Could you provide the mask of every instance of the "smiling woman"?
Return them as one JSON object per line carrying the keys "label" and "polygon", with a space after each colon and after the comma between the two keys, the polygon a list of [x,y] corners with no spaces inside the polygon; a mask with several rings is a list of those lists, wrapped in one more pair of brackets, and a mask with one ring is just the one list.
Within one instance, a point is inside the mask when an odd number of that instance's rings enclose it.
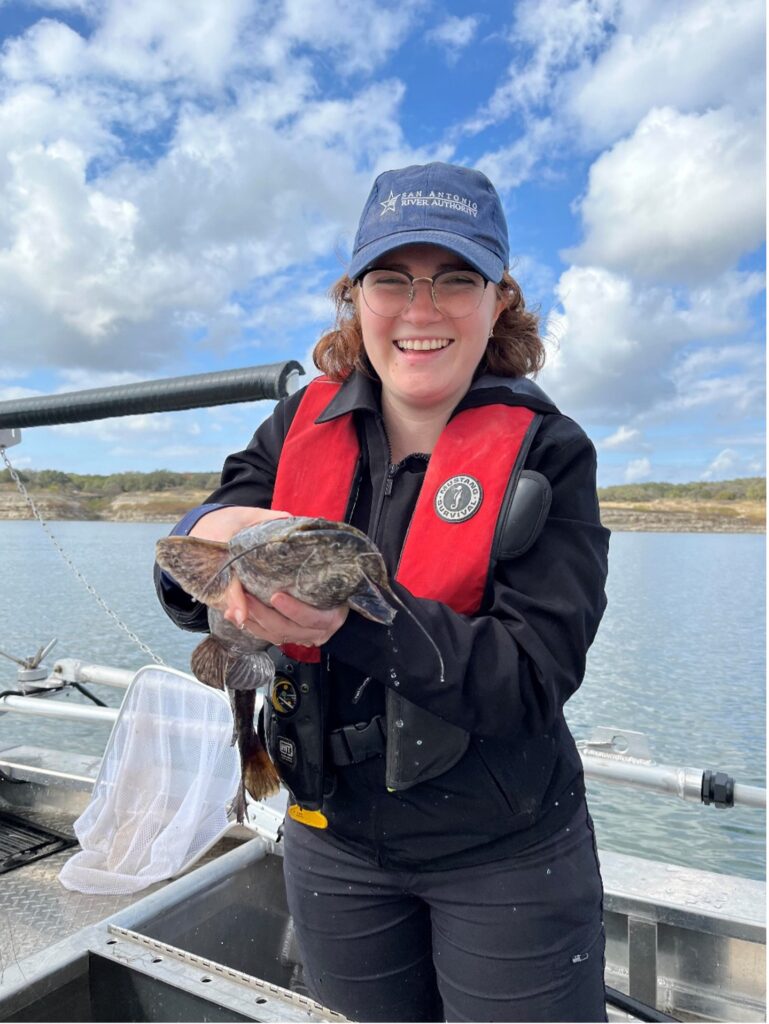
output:
{"label": "smiling woman", "polygon": [[[365,532],[383,555],[396,605],[387,627],[345,607],[318,609],[299,600],[291,588],[261,600],[233,580],[218,602],[227,617],[272,644],[277,686],[292,688],[288,705],[273,685],[265,701],[263,729],[267,747],[292,800],[284,832],[286,890],[310,990],[317,999],[352,1019],[374,1021],[595,1021],[604,1019],[602,889],[580,759],[563,716],[563,704],[582,682],[586,655],[604,611],[608,532],[600,524],[595,485],[595,451],[586,436],[528,377],[544,360],[535,318],[509,274],[507,227],[497,192],[483,173],[437,162],[390,171],[379,176],[364,209],[346,276],[335,285],[338,325],[319,341],[313,357],[325,374],[280,404],[244,451],[227,459],[220,487],[176,528],[203,539],[227,541],[242,528],[287,514],[345,521]],[[206,610],[159,572],[158,591],[168,613],[184,628],[206,629]]]}
{"label": "smiling woman", "polygon": [[[538,317],[534,312],[527,310],[521,288],[506,268],[495,290],[500,297],[505,296],[505,304],[497,319],[477,371],[517,377],[535,373],[542,368],[545,358],[545,349],[538,332]],[[355,289],[349,275],[345,274],[332,286],[331,295],[336,307],[336,326],[319,340],[314,351],[315,363],[332,379],[340,381],[353,369],[370,374],[372,368],[368,362],[363,343],[358,304],[355,300]]]}

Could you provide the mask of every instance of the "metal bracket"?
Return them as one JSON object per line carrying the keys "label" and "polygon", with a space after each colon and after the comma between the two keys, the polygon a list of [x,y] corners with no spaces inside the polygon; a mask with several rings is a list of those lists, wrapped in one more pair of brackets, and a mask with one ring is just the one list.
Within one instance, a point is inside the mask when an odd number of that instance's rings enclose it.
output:
{"label": "metal bracket", "polygon": [[657,921],[645,920],[629,915],[627,920],[629,976],[629,995],[656,1008],[657,1001]]}
{"label": "metal bracket", "polygon": [[21,442],[21,430],[18,428],[0,428],[0,449],[9,448]]}
{"label": "metal bracket", "polygon": [[598,726],[594,728],[593,732],[589,739],[578,743],[578,748],[587,752],[622,758],[630,758],[642,761],[653,761],[653,754],[647,736],[643,733],[615,727]]}
{"label": "metal bracket", "polygon": [[[292,1022],[343,1022],[348,1019],[305,996],[209,959],[109,922],[106,929],[110,938],[97,948],[91,947],[91,951],[121,964],[133,972],[138,972],[163,984],[194,995],[198,999],[211,1001],[243,1019],[277,1022],[281,1024]],[[206,1019],[223,1019],[210,1016]]]}

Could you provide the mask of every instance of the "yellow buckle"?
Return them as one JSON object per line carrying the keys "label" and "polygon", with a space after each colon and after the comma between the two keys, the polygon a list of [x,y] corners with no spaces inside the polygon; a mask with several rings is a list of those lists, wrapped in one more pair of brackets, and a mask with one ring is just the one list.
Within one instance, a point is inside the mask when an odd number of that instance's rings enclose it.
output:
{"label": "yellow buckle", "polygon": [[324,829],[328,827],[328,820],[322,812],[317,810],[307,810],[295,804],[291,804],[288,809],[288,815],[294,820],[302,824],[315,828]]}

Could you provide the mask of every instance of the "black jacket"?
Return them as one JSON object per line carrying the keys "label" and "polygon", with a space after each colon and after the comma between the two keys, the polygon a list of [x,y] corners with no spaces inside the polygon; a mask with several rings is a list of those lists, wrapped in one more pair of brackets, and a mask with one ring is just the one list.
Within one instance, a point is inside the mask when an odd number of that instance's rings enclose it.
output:
{"label": "black jacket", "polygon": [[[525,405],[544,415],[524,466],[547,477],[552,490],[552,505],[544,527],[533,547],[515,559],[499,560],[485,605],[475,617],[458,614],[440,602],[417,598],[396,583],[395,590],[440,648],[446,669],[442,684],[437,676],[435,652],[409,616],[398,614],[390,631],[353,613],[327,645],[330,687],[329,729],[367,720],[384,712],[386,686],[393,686],[393,670],[401,696],[471,733],[471,744],[459,763],[436,779],[393,794],[385,789],[383,756],[336,770],[335,789],[324,806],[331,828],[323,835],[391,868],[431,869],[492,861],[554,832],[570,818],[584,790],[580,759],[562,715],[562,706],[583,680],[586,655],[604,611],[609,532],[600,525],[595,483],[595,451],[586,434],[533,385],[525,396],[505,388],[480,387],[474,384],[456,410],[496,402]],[[338,393],[324,415],[353,411],[361,442],[362,460],[349,520],[373,538],[393,575],[429,457],[416,453],[391,467],[377,384],[355,373]],[[247,449],[226,459],[221,485],[208,499],[210,503],[270,507],[279,453],[303,392],[282,401],[259,428]],[[205,610],[158,572],[158,593],[168,614],[182,629],[205,630]],[[372,677],[356,701],[364,678]]]}

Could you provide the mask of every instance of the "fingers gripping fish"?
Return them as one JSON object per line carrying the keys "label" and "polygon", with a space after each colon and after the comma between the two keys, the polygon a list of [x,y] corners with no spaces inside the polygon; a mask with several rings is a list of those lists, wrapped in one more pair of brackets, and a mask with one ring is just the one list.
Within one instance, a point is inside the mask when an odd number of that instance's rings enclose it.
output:
{"label": "fingers gripping fish", "polygon": [[316,518],[295,517],[271,520],[239,531],[226,543],[183,537],[166,537],[156,543],[156,560],[187,593],[208,606],[209,636],[192,652],[191,667],[198,680],[228,692],[233,708],[234,725],[233,742],[238,744],[241,763],[241,784],[235,807],[239,823],[245,816],[245,789],[258,800],[278,791],[280,779],[254,727],[255,690],[272,682],[275,668],[266,650],[271,643],[232,625],[212,603],[223,597],[234,572],[247,592],[267,603],[277,591],[284,591],[317,608],[328,609],[345,603],[372,621],[390,625],[396,612],[383,598],[383,592],[401,604],[390,588],[382,556],[367,536],[352,526]]}

